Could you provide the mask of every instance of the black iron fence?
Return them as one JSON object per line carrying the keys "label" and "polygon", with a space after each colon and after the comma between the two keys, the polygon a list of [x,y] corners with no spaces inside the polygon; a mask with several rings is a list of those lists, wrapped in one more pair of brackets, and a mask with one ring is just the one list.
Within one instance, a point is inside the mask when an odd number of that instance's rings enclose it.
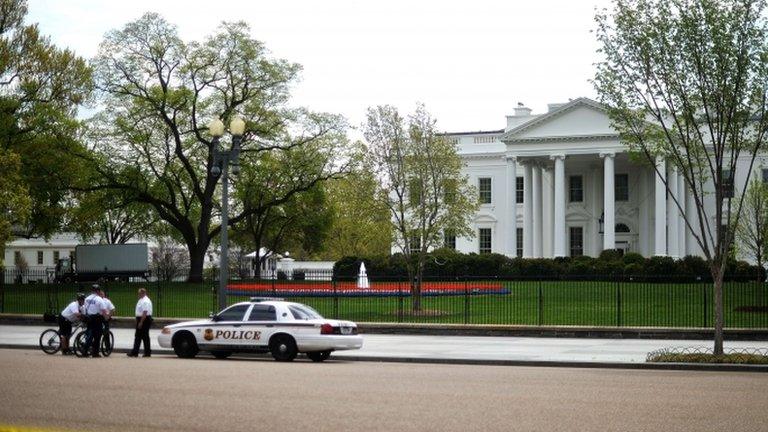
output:
{"label": "black iron fence", "polygon": [[[569,276],[569,280],[529,278],[471,278],[431,279],[423,281],[419,295],[413,292],[411,283],[406,280],[359,280],[355,278],[334,278],[329,272],[295,271],[280,278],[229,280],[227,297],[229,305],[256,296],[274,296],[308,304],[327,317],[366,322],[549,325],[687,327],[713,327],[713,283],[676,277],[648,278],[585,276],[579,277]],[[218,281],[190,282],[145,281],[141,282],[102,281],[101,285],[116,306],[118,316],[132,316],[137,288],[148,288],[157,317],[198,318],[217,310]],[[9,279],[7,272],[0,279],[0,313],[41,314],[49,310],[60,311],[79,292],[87,292],[89,284],[62,284],[15,276]],[[726,282],[723,287],[725,326],[731,328],[768,328],[768,283],[741,280]]]}

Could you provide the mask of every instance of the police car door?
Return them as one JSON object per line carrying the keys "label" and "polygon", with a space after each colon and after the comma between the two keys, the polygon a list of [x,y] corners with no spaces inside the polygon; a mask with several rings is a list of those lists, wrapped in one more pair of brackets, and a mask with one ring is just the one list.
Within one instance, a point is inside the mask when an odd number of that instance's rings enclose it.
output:
{"label": "police car door", "polygon": [[251,305],[249,304],[239,304],[230,307],[220,312],[215,318],[210,328],[211,332],[206,327],[204,337],[206,345],[212,348],[219,347],[229,347],[241,345],[238,335],[241,335],[244,317]]}
{"label": "police car door", "polygon": [[247,320],[248,330],[252,331],[253,346],[265,347],[269,344],[269,339],[276,329],[275,326],[277,318],[276,307],[270,304],[255,303]]}

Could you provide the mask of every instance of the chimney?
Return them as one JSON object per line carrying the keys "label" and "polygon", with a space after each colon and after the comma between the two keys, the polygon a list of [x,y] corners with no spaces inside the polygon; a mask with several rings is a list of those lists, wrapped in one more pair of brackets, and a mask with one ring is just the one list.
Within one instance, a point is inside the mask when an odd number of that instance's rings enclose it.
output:
{"label": "chimney", "polygon": [[517,117],[526,117],[531,115],[531,109],[526,107],[523,103],[519,102],[518,102],[517,106],[514,110],[514,116]]}

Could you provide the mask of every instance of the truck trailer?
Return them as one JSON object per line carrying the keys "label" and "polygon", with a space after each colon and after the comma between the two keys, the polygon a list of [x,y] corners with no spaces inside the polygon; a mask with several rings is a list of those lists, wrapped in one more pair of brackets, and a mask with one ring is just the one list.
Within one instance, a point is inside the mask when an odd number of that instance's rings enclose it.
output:
{"label": "truck trailer", "polygon": [[132,277],[140,277],[147,278],[149,274],[148,247],[146,243],[133,243],[131,244],[111,244],[77,245],[75,249],[74,262],[69,258],[62,258],[55,264],[55,282],[94,282],[102,280],[126,280]]}

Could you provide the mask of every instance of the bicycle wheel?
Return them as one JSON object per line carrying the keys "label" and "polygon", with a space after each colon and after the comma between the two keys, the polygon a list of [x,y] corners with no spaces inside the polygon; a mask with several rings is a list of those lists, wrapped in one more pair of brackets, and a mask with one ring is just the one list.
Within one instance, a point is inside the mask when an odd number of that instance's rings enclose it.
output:
{"label": "bicycle wheel", "polygon": [[114,345],[114,334],[110,331],[105,332],[102,337],[102,342],[100,348],[101,354],[104,356],[108,356],[112,353]]}
{"label": "bicycle wheel", "polygon": [[57,331],[53,329],[48,329],[41,333],[39,343],[41,350],[47,354],[53,354],[57,353],[60,349],[61,345],[61,337]]}
{"label": "bicycle wheel", "polygon": [[88,354],[89,348],[85,343],[86,333],[85,331],[78,333],[74,340],[74,352],[77,357],[84,357]]}

